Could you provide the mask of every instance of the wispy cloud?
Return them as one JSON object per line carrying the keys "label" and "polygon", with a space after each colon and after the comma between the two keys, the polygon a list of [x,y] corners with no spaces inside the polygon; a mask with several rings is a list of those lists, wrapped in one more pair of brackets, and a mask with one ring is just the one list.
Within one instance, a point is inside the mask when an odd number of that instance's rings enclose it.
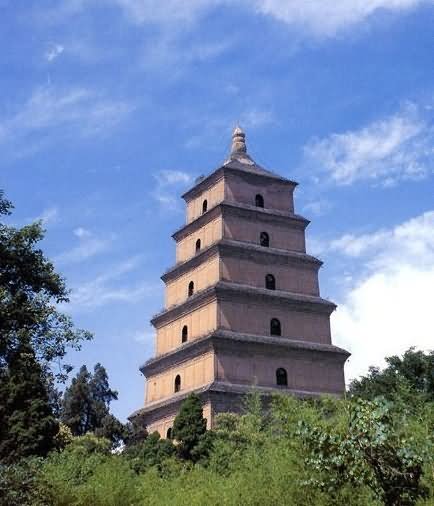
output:
{"label": "wispy cloud", "polygon": [[[171,25],[179,30],[180,25],[184,28],[199,20],[215,8],[224,8],[228,5],[242,9],[248,12],[269,16],[287,25],[315,37],[331,37],[343,31],[363,22],[380,12],[402,13],[428,2],[430,0],[353,0],[349,1],[319,0],[298,1],[292,0],[254,0],[247,2],[243,0],[175,0],[167,0],[163,2],[156,0],[106,0],[105,4],[119,7],[130,22],[140,25],[145,24]],[[64,0],[60,6],[50,13],[51,17],[57,18],[75,14],[88,7],[102,5],[96,0]]]}
{"label": "wispy cloud", "polygon": [[383,357],[401,353],[411,346],[427,349],[433,348],[434,315],[432,311],[432,288],[434,284],[434,211],[430,211],[388,229],[383,229],[360,235],[348,234],[323,245],[323,253],[339,254],[341,266],[346,256],[357,268],[349,278],[348,289],[339,303],[337,312],[332,316],[332,328],[336,343],[349,348],[353,355],[347,367],[347,378],[351,379],[362,373],[366,373],[370,365],[383,365]]}
{"label": "wispy cloud", "polygon": [[58,222],[59,218],[59,211],[57,207],[50,207],[43,210],[40,215],[37,216],[28,220],[30,222],[41,221],[43,226],[47,226]]}
{"label": "wispy cloud", "polygon": [[284,0],[257,0],[250,5],[255,6],[257,11],[270,16],[290,26],[296,27],[315,36],[326,37],[334,36],[341,31],[363,22],[380,11],[387,11],[399,13],[416,7],[426,2],[426,0],[345,0],[340,1],[332,0],[310,0],[306,1]]}
{"label": "wispy cloud", "polygon": [[18,108],[15,114],[8,117],[0,118],[0,146],[12,146],[16,149],[22,147],[25,152],[29,145],[36,145],[38,139],[57,139],[72,132],[78,137],[83,137],[107,134],[130,114],[134,108],[132,104],[126,101],[109,99],[96,91],[84,88],[70,88],[61,90],[51,86],[35,88],[27,101]]}
{"label": "wispy cloud", "polygon": [[[417,180],[424,179],[433,172],[434,150],[434,130],[428,119],[424,117],[422,110],[413,104],[409,104],[401,112],[383,119],[378,120],[357,130],[340,133],[335,133],[324,139],[311,141],[305,148],[307,163],[315,170],[329,174],[334,182],[339,185],[346,185],[365,180],[384,185],[392,185],[402,180]],[[426,116],[429,110],[424,110]]]}
{"label": "wispy cloud", "polygon": [[64,51],[64,46],[60,44],[52,44],[46,51],[44,55],[46,60],[49,62],[52,62],[60,56]]}
{"label": "wispy cloud", "polygon": [[90,281],[85,282],[73,288],[70,298],[70,303],[64,308],[69,311],[91,310],[113,302],[126,303],[130,304],[138,302],[147,296],[154,295],[160,287],[146,280],[137,280],[136,275],[133,283],[125,280],[125,275],[135,270],[140,264],[142,260],[140,256],[135,256],[123,261],[116,265],[112,265],[109,270]]}
{"label": "wispy cloud", "polygon": [[152,194],[153,198],[166,210],[177,211],[181,209],[179,195],[179,191],[192,183],[194,179],[192,175],[182,171],[170,170],[162,170],[155,174],[154,177],[157,183]]}
{"label": "wispy cloud", "polygon": [[69,250],[62,253],[54,259],[55,263],[61,265],[69,264],[81,262],[97,255],[107,251],[110,247],[115,239],[114,235],[108,238],[101,238],[97,237],[90,231],[81,227],[74,229],[73,233],[78,241],[78,245]]}
{"label": "wispy cloud", "polygon": [[321,216],[325,214],[332,209],[333,205],[329,200],[322,198],[318,198],[306,203],[303,207],[303,211],[307,213],[311,214],[315,216]]}

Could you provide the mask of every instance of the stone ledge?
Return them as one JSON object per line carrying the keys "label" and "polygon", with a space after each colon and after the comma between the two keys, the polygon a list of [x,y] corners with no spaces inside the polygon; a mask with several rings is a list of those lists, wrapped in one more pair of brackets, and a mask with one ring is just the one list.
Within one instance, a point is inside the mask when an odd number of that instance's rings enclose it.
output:
{"label": "stone ledge", "polygon": [[324,312],[330,314],[335,310],[337,306],[331,302],[318,296],[312,296],[291,292],[254,287],[248,285],[219,281],[218,283],[195,294],[181,303],[164,310],[152,317],[151,324],[155,326],[175,319],[187,313],[192,311],[213,300],[225,300],[242,295],[246,297],[254,298],[268,302],[275,302],[289,306],[292,306],[301,311],[319,312]]}
{"label": "stone ledge", "polygon": [[216,253],[222,253],[227,251],[231,253],[239,252],[244,253],[251,253],[260,257],[272,257],[284,259],[295,264],[304,263],[304,264],[315,265],[318,269],[324,262],[306,253],[300,252],[293,250],[287,250],[270,247],[266,248],[255,243],[225,239],[221,239],[200,251],[194,256],[183,262],[177,264],[167,270],[160,278],[165,282],[175,279],[185,273],[201,264],[205,260],[209,258]]}
{"label": "stone ledge", "polygon": [[256,181],[266,179],[280,182],[292,187],[297,187],[298,183],[281,176],[265,169],[255,163],[253,166],[248,166],[234,160],[231,160],[218,167],[207,176],[182,195],[182,198],[187,202],[214,184],[223,177],[225,172],[231,172],[244,175]]}
{"label": "stone ledge", "polygon": [[271,218],[275,221],[279,221],[280,223],[291,224],[295,227],[305,230],[310,221],[303,217],[297,214],[272,209],[262,208],[250,205],[224,200],[214,206],[205,213],[201,215],[192,221],[182,226],[172,234],[172,238],[177,242],[209,222],[217,216],[221,215],[228,210],[231,212],[236,212],[258,219]]}
{"label": "stone ledge", "polygon": [[350,353],[343,349],[331,344],[325,344],[273,336],[264,336],[241,333],[220,329],[207,335],[181,345],[177,348],[159,356],[150,358],[140,367],[140,371],[147,376],[151,374],[155,374],[168,367],[174,366],[188,359],[192,359],[208,351],[212,348],[218,347],[218,343],[224,341],[236,343],[241,343],[256,344],[265,346],[269,349],[274,348],[282,348],[286,350],[293,350],[320,353],[327,353],[339,356],[346,360]]}

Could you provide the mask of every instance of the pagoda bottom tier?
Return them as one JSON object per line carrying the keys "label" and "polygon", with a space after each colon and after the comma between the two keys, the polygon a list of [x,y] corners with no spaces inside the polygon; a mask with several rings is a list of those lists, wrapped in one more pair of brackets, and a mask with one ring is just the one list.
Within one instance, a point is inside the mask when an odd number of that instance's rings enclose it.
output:
{"label": "pagoda bottom tier", "polygon": [[[250,392],[260,392],[266,406],[273,393],[294,395],[298,397],[316,397],[324,394],[339,396],[345,391],[344,376],[344,364],[349,354],[344,350],[332,345],[292,340],[282,337],[248,335],[225,330],[218,330],[200,339],[184,345],[178,349],[147,361],[141,369],[148,379],[148,397],[145,407],[132,414],[130,418],[146,426],[149,432],[158,431],[162,437],[166,436],[173,423],[181,402],[192,392],[198,393],[202,401],[204,416],[207,420],[207,427],[212,429],[217,413],[228,412],[240,413],[244,407],[243,397]],[[161,382],[155,390],[164,396],[158,398],[152,398],[152,385],[155,378],[166,381],[168,388],[166,394]],[[182,378],[182,386],[178,392],[174,392],[172,388],[174,378],[178,375]],[[285,376],[280,381],[284,383],[279,385],[278,371]]]}

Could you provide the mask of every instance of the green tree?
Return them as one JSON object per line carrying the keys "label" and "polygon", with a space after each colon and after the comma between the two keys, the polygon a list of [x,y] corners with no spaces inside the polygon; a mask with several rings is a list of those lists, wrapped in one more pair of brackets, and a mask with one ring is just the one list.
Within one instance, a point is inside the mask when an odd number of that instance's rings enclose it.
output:
{"label": "green tree", "polygon": [[[45,235],[40,221],[18,229],[7,225],[1,221],[0,226],[0,367],[6,367],[23,342],[30,344],[38,361],[43,364],[55,361],[59,363],[65,356],[69,348],[79,349],[82,340],[92,338],[89,333],[75,328],[71,319],[58,311],[58,304],[68,302],[68,291],[63,278],[54,270],[54,266],[37,246]],[[12,204],[4,198],[3,192],[0,192],[0,218],[10,215],[13,208]],[[65,363],[58,372],[57,377],[64,380],[69,368]]]}
{"label": "green tree", "polygon": [[127,449],[135,446],[140,444],[145,441],[148,436],[147,428],[137,420],[133,419],[132,421],[125,424],[124,431],[124,442]]}
{"label": "green tree", "polygon": [[350,395],[372,400],[376,397],[381,396],[396,400],[405,396],[405,400],[410,402],[414,399],[416,394],[425,400],[434,400],[434,351],[426,353],[411,348],[406,351],[402,357],[394,356],[386,357],[385,359],[387,366],[382,370],[376,367],[371,367],[367,375],[359,379],[355,380],[350,384],[349,391]]}
{"label": "green tree", "polygon": [[178,442],[177,448],[179,456],[183,459],[195,462],[206,455],[207,451],[206,444],[206,427],[207,423],[203,415],[202,405],[199,397],[193,393],[188,396],[182,403],[178,414],[175,419],[173,427],[173,436]]}
{"label": "green tree", "polygon": [[391,404],[383,400],[369,401],[357,399],[348,403],[348,423],[345,427],[322,426],[301,422],[299,434],[304,442],[308,454],[306,462],[313,472],[312,477],[304,482],[330,492],[338,492],[345,486],[349,484],[356,487],[367,486],[388,506],[410,506],[415,504],[417,500],[425,495],[426,491],[421,482],[423,467],[423,458],[415,449],[410,436],[401,430],[406,426],[393,410]]}
{"label": "green tree", "polygon": [[143,472],[152,467],[156,467],[159,471],[166,460],[172,458],[176,453],[176,448],[170,439],[161,439],[161,438],[158,432],[153,432],[140,442],[136,444],[128,446],[124,452],[125,456],[129,461],[132,468],[138,473]]}
{"label": "green tree", "polygon": [[42,370],[35,357],[34,351],[30,345],[22,342],[9,358],[8,368],[3,368],[0,374],[0,458],[3,463],[13,463],[24,457],[33,456],[45,456],[54,447],[54,437],[58,431],[58,425],[53,415],[49,400]]}
{"label": "green tree", "polygon": [[98,436],[104,437],[111,440],[114,444],[118,443],[123,437],[124,433],[124,427],[110,412],[110,402],[117,399],[117,392],[110,388],[107,373],[104,367],[99,363],[95,365],[93,374],[89,373],[85,365],[82,366],[76,377],[72,379],[71,385],[65,391],[62,404],[61,417],[61,421],[70,428],[73,436],[81,436],[89,432],[93,432]]}

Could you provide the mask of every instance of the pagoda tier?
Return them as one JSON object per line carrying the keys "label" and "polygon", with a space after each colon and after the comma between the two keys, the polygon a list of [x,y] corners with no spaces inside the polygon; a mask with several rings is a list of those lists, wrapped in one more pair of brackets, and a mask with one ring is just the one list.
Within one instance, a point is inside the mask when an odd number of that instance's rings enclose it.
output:
{"label": "pagoda tier", "polygon": [[176,244],[176,264],[162,275],[166,287],[165,308],[150,321],[156,329],[156,355],[140,368],[147,379],[145,407],[131,415],[165,437],[172,425],[181,401],[190,392],[197,392],[201,396],[208,426],[212,427],[215,414],[224,411],[239,411],[242,404],[241,397],[253,387],[263,393],[284,392],[302,396],[312,396],[326,393],[340,396],[344,390],[343,367],[349,353],[332,345],[330,329],[330,315],[336,306],[320,296],[318,272],[322,262],[306,253],[305,230],[310,221],[294,213],[293,194],[296,183],[270,172],[256,164],[246,152],[244,132],[235,129],[230,159],[210,175],[199,179],[194,187],[182,196],[187,204],[187,224],[172,234]]}

